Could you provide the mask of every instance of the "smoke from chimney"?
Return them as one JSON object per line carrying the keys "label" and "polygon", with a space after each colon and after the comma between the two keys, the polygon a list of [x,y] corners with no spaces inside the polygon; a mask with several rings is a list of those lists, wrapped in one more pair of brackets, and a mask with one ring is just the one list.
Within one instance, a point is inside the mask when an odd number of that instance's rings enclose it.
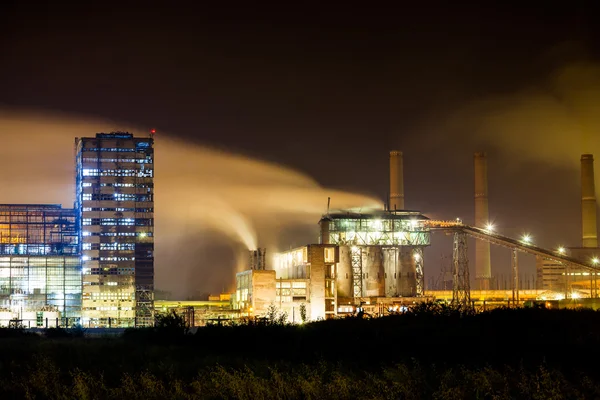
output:
{"label": "smoke from chimney", "polygon": [[594,169],[593,164],[594,160],[592,154],[583,154],[581,157],[581,173],[582,217],[582,247],[593,248],[598,247],[597,232],[596,203],[594,173]]}
{"label": "smoke from chimney", "polygon": [[[487,173],[487,154],[483,152],[474,153],[475,189],[474,193],[475,201],[475,226],[481,228],[486,228],[489,223],[488,194]],[[490,243],[486,241],[476,240],[476,247],[475,261],[476,267],[476,279],[479,289],[485,290],[489,288],[491,276]]]}
{"label": "smoke from chimney", "polygon": [[401,151],[390,151],[390,189],[389,210],[404,210],[404,193],[403,170],[403,155]]}

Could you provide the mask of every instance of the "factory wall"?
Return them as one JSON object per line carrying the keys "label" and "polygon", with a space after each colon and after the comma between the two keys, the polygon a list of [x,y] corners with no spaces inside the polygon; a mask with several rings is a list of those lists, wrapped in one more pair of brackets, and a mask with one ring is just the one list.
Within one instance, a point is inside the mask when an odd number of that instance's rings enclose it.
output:
{"label": "factory wall", "polygon": [[337,267],[337,294],[338,298],[349,298],[353,297],[353,274],[351,262],[351,251],[350,246],[339,246],[339,261]]}
{"label": "factory wall", "polygon": [[385,292],[385,274],[383,260],[383,252],[381,246],[366,246],[362,248],[362,258],[363,280],[362,284],[363,290],[363,296],[369,297],[384,296]]}
{"label": "factory wall", "polygon": [[311,308],[310,319],[313,320],[325,319],[325,299],[326,295],[325,290],[325,286],[326,268],[324,260],[324,251],[322,246],[314,245],[310,245],[308,249],[308,254],[310,265],[310,282],[309,287]]}
{"label": "factory wall", "polygon": [[276,285],[275,283],[276,275],[274,270],[254,270],[252,273],[252,291],[251,302],[255,315],[264,315],[268,309],[269,305],[275,302]]}

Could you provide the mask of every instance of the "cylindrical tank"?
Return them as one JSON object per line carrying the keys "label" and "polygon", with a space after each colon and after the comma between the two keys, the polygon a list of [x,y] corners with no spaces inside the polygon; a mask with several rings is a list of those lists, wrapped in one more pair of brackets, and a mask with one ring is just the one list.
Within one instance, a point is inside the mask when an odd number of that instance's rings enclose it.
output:
{"label": "cylindrical tank", "polygon": [[385,286],[385,297],[399,297],[398,284],[399,260],[399,252],[398,248],[383,248],[383,263]]}
{"label": "cylindrical tank", "polygon": [[369,246],[364,248],[362,261],[363,279],[363,291],[365,296],[370,297],[381,297],[385,295],[384,286],[384,280],[383,257],[381,246]]}
{"label": "cylindrical tank", "polygon": [[351,263],[351,248],[348,246],[339,246],[339,262],[337,266],[337,278],[336,282],[338,298],[353,298],[353,275]]}
{"label": "cylindrical tank", "polygon": [[[474,179],[475,217],[475,226],[479,228],[486,228],[489,223],[488,194],[487,169],[487,154],[484,152],[478,152],[474,154]],[[486,290],[489,289],[489,284],[491,277],[490,243],[482,240],[477,240],[475,244],[475,272],[478,289]]]}
{"label": "cylindrical tank", "polygon": [[416,296],[416,266],[412,248],[408,247],[404,247],[400,249],[399,256],[399,267],[400,265],[397,284],[400,296],[405,297],[412,297]]}
{"label": "cylindrical tank", "polygon": [[390,193],[389,210],[404,210],[404,193],[403,170],[403,155],[401,151],[390,151],[390,156],[389,160],[390,164]]}
{"label": "cylindrical tank", "polygon": [[594,160],[592,154],[583,154],[581,157],[581,185],[582,207],[582,247],[594,248],[598,247],[597,233],[596,204],[594,173],[594,169],[593,164]]}

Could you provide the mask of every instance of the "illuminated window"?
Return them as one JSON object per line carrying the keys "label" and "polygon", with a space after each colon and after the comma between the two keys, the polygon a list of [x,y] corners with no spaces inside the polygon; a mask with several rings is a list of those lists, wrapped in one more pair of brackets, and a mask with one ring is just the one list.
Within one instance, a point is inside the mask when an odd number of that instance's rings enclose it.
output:
{"label": "illuminated window", "polygon": [[324,262],[327,263],[334,263],[335,261],[335,248],[331,247],[328,247],[324,248]]}

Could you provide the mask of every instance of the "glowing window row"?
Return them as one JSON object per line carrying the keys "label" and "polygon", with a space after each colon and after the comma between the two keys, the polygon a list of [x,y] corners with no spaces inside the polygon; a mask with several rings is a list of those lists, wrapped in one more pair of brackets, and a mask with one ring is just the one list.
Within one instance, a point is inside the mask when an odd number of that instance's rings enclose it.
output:
{"label": "glowing window row", "polygon": [[138,170],[134,169],[104,170],[106,169],[83,169],[82,174],[84,176],[112,176],[131,177],[135,176],[140,177],[153,177],[153,170],[151,169]]}

